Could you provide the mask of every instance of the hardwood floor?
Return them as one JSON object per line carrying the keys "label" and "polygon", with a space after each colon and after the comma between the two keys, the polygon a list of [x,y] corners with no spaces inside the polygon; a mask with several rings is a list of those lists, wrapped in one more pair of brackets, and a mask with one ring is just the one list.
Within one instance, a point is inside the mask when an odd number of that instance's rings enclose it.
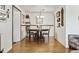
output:
{"label": "hardwood floor", "polygon": [[57,41],[51,37],[49,43],[47,42],[39,42],[39,43],[32,41],[27,40],[29,39],[25,39],[20,42],[18,42],[14,44],[13,43],[13,48],[8,52],[11,53],[41,53],[39,52],[44,53],[67,53],[71,50],[69,49],[64,48],[64,46],[63,46]]}

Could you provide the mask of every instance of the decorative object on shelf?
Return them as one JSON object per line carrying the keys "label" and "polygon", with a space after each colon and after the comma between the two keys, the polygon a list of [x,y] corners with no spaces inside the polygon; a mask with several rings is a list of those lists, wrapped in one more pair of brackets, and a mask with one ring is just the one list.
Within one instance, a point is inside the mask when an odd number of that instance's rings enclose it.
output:
{"label": "decorative object on shelf", "polygon": [[64,9],[62,7],[61,12],[61,26],[64,26]]}
{"label": "decorative object on shelf", "polygon": [[26,14],[25,17],[27,19],[24,19],[24,23],[28,23],[26,22],[30,23],[30,18],[29,14]]}
{"label": "decorative object on shelf", "polygon": [[56,17],[60,17],[60,12],[59,10],[56,14]]}
{"label": "decorative object on shelf", "polygon": [[24,24],[30,23],[30,19],[31,19],[29,12],[30,14],[30,10],[27,8],[26,12],[25,10],[26,15],[24,15],[24,22],[23,20]]}
{"label": "decorative object on shelf", "polygon": [[57,22],[60,22],[60,18],[57,18]]}
{"label": "decorative object on shelf", "polygon": [[5,10],[5,5],[0,5],[0,9]]}
{"label": "decorative object on shelf", "polygon": [[5,18],[9,18],[9,9],[6,10],[8,11],[0,9],[0,18],[1,22],[3,19],[3,21],[7,19]]}
{"label": "decorative object on shelf", "polygon": [[28,19],[30,18],[28,13],[26,16],[27,20]]}
{"label": "decorative object on shelf", "polygon": [[5,10],[0,9],[0,20],[5,20],[6,18],[6,14]]}

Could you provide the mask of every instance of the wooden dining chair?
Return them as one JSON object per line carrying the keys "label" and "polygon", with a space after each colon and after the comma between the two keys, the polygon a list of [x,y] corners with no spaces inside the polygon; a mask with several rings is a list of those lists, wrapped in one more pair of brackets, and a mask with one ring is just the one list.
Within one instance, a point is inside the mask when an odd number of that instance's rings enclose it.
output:
{"label": "wooden dining chair", "polygon": [[[32,39],[34,39],[36,31],[31,31],[29,35],[32,37],[34,38]],[[30,29],[36,29],[38,27],[36,26],[30,26]]]}
{"label": "wooden dining chair", "polygon": [[47,30],[42,31],[42,35],[44,36],[47,35],[48,37],[48,42],[49,40],[50,29],[50,26],[43,26],[42,28]]}

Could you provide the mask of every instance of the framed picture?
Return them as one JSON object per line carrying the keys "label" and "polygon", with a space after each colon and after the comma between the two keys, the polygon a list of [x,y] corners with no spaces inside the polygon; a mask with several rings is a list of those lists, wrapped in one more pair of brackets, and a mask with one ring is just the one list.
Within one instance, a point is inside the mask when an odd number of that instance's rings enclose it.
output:
{"label": "framed picture", "polygon": [[59,10],[56,14],[56,17],[60,17],[60,12]]}
{"label": "framed picture", "polygon": [[64,26],[64,9],[62,7],[61,12],[61,26]]}
{"label": "framed picture", "polygon": [[5,9],[5,5],[0,5],[0,9],[6,10]]}

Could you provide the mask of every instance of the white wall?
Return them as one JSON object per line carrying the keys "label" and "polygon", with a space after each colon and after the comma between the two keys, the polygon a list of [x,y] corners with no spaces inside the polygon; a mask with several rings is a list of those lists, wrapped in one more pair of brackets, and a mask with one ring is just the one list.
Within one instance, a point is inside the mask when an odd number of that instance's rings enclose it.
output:
{"label": "white wall", "polygon": [[7,5],[6,4],[5,9],[9,9],[10,11],[9,18],[5,19],[7,20],[3,22],[4,21],[0,22],[0,27],[1,39],[1,44],[2,42],[1,46],[2,50],[4,47],[4,52],[8,52],[12,47],[12,6],[11,5]]}
{"label": "white wall", "polygon": [[79,5],[68,5],[70,6],[66,6],[66,42],[68,48],[68,34],[75,34],[79,35]]}
{"label": "white wall", "polygon": [[[67,7],[63,6],[60,6],[55,12],[55,35],[57,40],[65,47],[66,47],[66,17],[65,19],[66,15],[66,9],[65,8]],[[62,27],[61,25],[58,29],[57,26],[58,26],[57,21],[56,13],[57,11],[61,11],[61,8],[64,8],[64,26]],[[60,18],[60,20],[61,20],[61,19]]]}

